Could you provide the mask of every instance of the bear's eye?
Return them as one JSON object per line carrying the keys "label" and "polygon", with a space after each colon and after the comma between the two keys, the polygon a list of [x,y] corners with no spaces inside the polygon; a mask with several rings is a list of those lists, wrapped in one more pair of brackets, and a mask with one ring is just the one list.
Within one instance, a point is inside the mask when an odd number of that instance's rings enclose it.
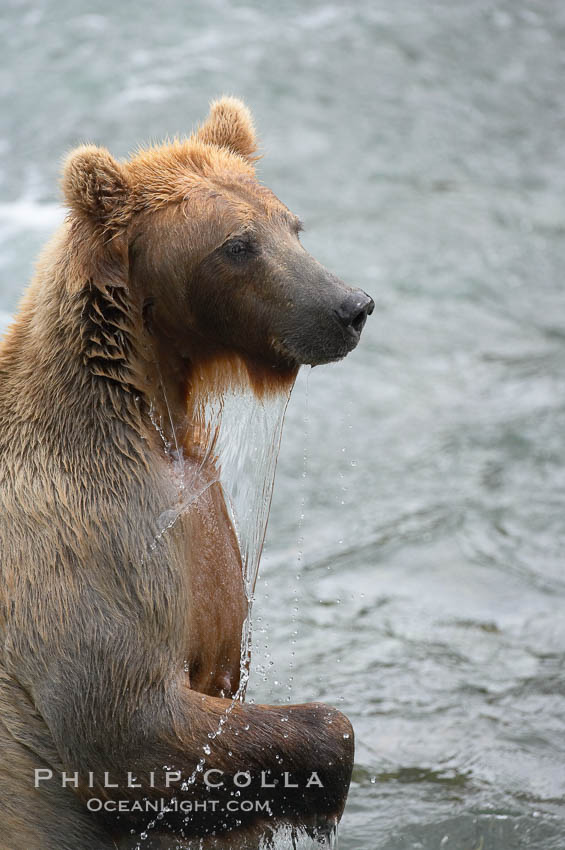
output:
{"label": "bear's eye", "polygon": [[252,248],[250,244],[247,240],[240,238],[236,238],[226,243],[224,247],[226,252],[231,258],[239,260],[244,259],[252,253]]}

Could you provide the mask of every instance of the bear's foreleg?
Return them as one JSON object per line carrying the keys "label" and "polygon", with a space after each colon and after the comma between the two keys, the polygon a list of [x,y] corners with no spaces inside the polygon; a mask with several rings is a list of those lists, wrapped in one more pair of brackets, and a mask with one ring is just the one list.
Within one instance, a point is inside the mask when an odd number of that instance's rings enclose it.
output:
{"label": "bear's foreleg", "polygon": [[[115,717],[112,723],[97,714],[96,695],[77,710],[52,713],[50,725],[68,771],[77,771],[80,777],[78,793],[88,808],[99,816],[117,839],[133,830],[143,830],[155,817],[155,800],[172,807],[159,821],[178,836],[187,838],[249,827],[264,820],[314,825],[338,821],[344,807],[353,763],[353,733],[349,721],[338,710],[319,704],[284,706],[248,705],[198,693],[180,682],[167,688],[157,687],[142,694],[128,717]],[[114,711],[120,711],[120,702],[114,704]]]}

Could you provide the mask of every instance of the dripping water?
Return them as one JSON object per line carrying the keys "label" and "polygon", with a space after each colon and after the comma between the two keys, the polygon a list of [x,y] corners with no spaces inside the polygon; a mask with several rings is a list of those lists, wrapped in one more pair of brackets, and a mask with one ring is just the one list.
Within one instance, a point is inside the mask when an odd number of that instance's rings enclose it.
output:
{"label": "dripping water", "polygon": [[[293,598],[293,608],[291,614],[292,629],[291,634],[291,649],[286,701],[290,703],[294,677],[294,670],[298,632],[300,595],[299,588],[303,572],[304,524],[306,509],[306,489],[303,485],[303,492],[300,501],[300,511],[297,526],[298,536],[297,540],[298,546],[296,557],[296,586]],[[310,371],[308,371],[304,385],[305,396],[304,401],[305,413],[303,419],[303,432],[304,446],[301,479],[304,486],[308,477],[310,418],[308,400]]]}

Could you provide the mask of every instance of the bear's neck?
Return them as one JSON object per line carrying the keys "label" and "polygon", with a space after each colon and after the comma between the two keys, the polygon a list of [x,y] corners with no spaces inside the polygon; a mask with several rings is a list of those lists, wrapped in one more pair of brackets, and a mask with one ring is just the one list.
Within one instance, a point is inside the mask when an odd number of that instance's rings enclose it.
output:
{"label": "bear's neck", "polygon": [[131,296],[121,275],[119,262],[97,261],[95,249],[88,263],[86,257],[90,247],[87,239],[73,232],[71,223],[65,223],[42,254],[35,277],[25,293],[14,321],[0,346],[0,414],[13,430],[31,428],[31,444],[44,446],[46,452],[61,454],[60,442],[79,450],[83,442],[91,446],[95,440],[101,453],[111,454],[114,446],[123,444],[124,430],[131,448],[143,437],[144,401],[149,374],[140,306],[131,303]]}

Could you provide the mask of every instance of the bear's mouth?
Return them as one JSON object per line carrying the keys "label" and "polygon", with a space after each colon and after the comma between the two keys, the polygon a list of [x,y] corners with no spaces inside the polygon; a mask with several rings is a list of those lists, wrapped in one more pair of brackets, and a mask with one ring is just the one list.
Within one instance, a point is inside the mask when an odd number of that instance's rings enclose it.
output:
{"label": "bear's mouth", "polygon": [[303,346],[281,340],[273,340],[273,349],[282,360],[284,364],[290,367],[313,366],[323,365],[340,361],[356,347],[360,337],[355,338],[350,334],[348,339],[343,341],[341,345],[324,348],[323,350],[318,347],[314,348],[305,341]]}

